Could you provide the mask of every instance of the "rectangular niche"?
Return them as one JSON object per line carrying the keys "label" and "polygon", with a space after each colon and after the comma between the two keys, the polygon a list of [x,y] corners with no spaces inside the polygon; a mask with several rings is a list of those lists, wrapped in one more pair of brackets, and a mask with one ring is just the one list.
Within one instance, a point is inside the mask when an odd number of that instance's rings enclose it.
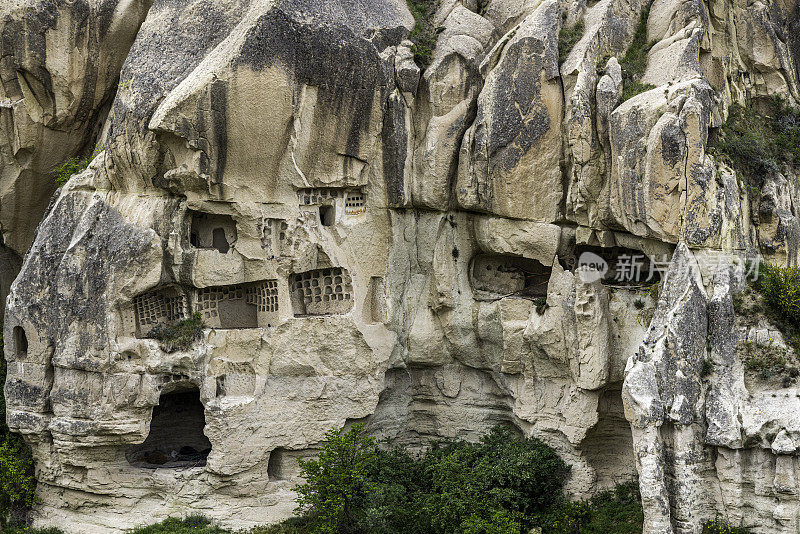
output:
{"label": "rectangular niche", "polygon": [[140,338],[146,337],[150,331],[158,325],[172,323],[188,317],[188,304],[186,296],[176,287],[167,287],[144,293],[133,298],[133,302],[136,336]]}
{"label": "rectangular niche", "polygon": [[[513,256],[501,255],[481,254],[473,258],[470,274],[470,282],[474,290],[498,296],[542,297],[547,295],[547,288],[552,268],[545,266],[536,260]],[[479,294],[475,296],[483,296]]]}
{"label": "rectangular niche", "polygon": [[278,289],[276,280],[265,280],[258,282],[243,284],[202,288],[197,290],[196,299],[196,310],[201,313],[203,322],[208,328],[235,329],[269,327],[276,323],[278,316]]}
{"label": "rectangular niche", "polygon": [[340,267],[335,267],[324,269],[318,269],[300,273],[292,274],[289,280],[293,310],[295,316],[315,315],[331,315],[348,313],[353,308],[352,283],[349,273]]}
{"label": "rectangular niche", "polygon": [[271,257],[279,257],[282,255],[283,245],[286,241],[287,237],[288,224],[285,220],[273,218],[264,218],[262,221],[262,234],[261,239],[262,243],[262,247]]}
{"label": "rectangular niche", "polygon": [[222,253],[227,253],[237,240],[237,232],[235,222],[231,216],[190,211],[191,220],[190,223],[190,244],[196,248],[205,249],[214,249]]}

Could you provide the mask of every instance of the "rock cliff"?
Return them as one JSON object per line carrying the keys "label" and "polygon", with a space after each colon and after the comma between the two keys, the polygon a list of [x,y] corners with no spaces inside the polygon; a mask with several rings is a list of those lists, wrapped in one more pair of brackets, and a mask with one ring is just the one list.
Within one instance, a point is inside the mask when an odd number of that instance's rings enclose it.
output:
{"label": "rock cliff", "polygon": [[[710,147],[734,105],[757,106],[776,97],[800,105],[800,6],[794,0],[440,0],[431,8],[432,51],[408,39],[417,24],[404,0],[7,0],[0,9],[0,292],[5,301],[8,423],[33,447],[41,500],[35,522],[79,533],[109,533],[176,513],[203,513],[229,527],[244,527],[285,518],[292,513],[299,459],[314,454],[326,430],[359,420],[388,443],[418,447],[437,437],[474,437],[504,421],[552,446],[572,467],[568,490],[582,498],[638,475],[644,505],[646,534],[698,533],[702,520],[719,516],[760,533],[800,532],[800,388],[793,381],[776,384],[749,376],[742,348],[793,352],[767,320],[746,321],[733,309],[754,256],[796,266],[800,252],[799,173],[787,164],[767,174],[758,190]],[[89,154],[99,148],[90,166],[56,191],[51,169],[69,157]],[[165,326],[198,320],[204,325],[195,343],[165,339]],[[642,55],[642,69],[631,79],[631,56]]]}

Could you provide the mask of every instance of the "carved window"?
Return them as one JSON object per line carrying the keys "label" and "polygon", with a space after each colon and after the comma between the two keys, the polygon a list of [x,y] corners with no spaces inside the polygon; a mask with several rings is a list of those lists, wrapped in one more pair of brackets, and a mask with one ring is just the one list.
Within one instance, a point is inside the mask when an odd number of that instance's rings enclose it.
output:
{"label": "carved window", "polygon": [[158,325],[180,320],[188,316],[187,301],[186,297],[174,288],[169,288],[148,292],[134,297],[133,304],[138,336],[146,335],[149,330]]}
{"label": "carved window", "polygon": [[23,358],[27,356],[28,348],[28,342],[26,334],[24,330],[21,326],[15,326],[13,330],[14,350],[16,358]]}
{"label": "carved window", "polygon": [[207,326],[214,328],[232,329],[239,328],[254,328],[272,325],[278,310],[278,286],[276,280],[266,280],[253,283],[234,285],[203,288],[197,290],[196,299],[196,306]]}
{"label": "carved window", "polygon": [[352,282],[348,272],[341,268],[335,267],[326,269],[320,269],[294,274],[290,277],[290,288],[292,295],[292,301],[295,315],[318,315],[341,314],[349,312],[353,308]]}
{"label": "carved window", "polygon": [[190,212],[191,216],[190,229],[190,235],[189,239],[192,246],[203,249],[215,249],[222,253],[227,253],[233,245],[237,239],[237,232],[235,222],[231,216],[198,212]]}

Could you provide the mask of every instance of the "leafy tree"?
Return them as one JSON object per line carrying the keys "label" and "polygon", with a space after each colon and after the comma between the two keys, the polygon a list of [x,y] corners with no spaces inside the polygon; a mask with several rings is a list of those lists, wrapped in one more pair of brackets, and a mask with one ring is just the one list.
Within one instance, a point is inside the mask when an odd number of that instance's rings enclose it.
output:
{"label": "leafy tree", "polygon": [[362,424],[355,424],[346,434],[342,429],[330,431],[326,434],[322,450],[318,458],[307,461],[300,461],[301,473],[306,483],[297,487],[299,509],[309,517],[311,526],[315,531],[323,533],[352,533],[359,532],[358,527],[364,512],[364,502],[373,485],[368,478],[370,464],[376,453],[376,444],[374,439],[366,435]]}

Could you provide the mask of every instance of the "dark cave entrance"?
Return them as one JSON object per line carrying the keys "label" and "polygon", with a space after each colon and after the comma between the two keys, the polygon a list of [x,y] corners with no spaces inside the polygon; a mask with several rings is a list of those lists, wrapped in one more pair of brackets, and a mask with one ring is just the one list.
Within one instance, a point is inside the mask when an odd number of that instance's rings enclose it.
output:
{"label": "dark cave entrance", "polygon": [[24,330],[21,326],[15,326],[13,330],[14,350],[16,358],[24,358],[27,356],[28,348],[28,342],[27,337]]}
{"label": "dark cave entrance", "polygon": [[204,433],[205,421],[205,411],[200,399],[198,389],[192,385],[191,389],[183,389],[168,393],[162,393],[158,405],[154,407],[149,434],[143,443],[130,446],[126,452],[126,458],[131,465],[144,468],[169,468],[205,466],[207,457],[211,450],[211,443]]}

